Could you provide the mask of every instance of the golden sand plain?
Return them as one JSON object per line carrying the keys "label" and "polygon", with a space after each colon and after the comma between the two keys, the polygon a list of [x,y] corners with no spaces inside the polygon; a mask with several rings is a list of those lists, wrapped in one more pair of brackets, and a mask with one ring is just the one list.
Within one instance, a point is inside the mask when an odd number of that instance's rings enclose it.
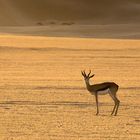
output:
{"label": "golden sand plain", "polygon": [[[140,40],[129,40],[97,39],[71,38],[65,38],[61,37],[57,38],[53,37],[38,37],[6,35],[1,35],[0,38],[0,139],[3,140],[97,140],[101,139],[114,140],[140,140]],[[120,87],[117,95],[121,102],[120,107],[118,112],[118,116],[110,116],[114,104],[110,97],[107,95],[99,97],[100,107],[100,116],[95,115],[96,111],[95,100],[93,96],[89,94],[85,87],[80,71],[84,69],[87,70],[91,69],[95,74],[94,80],[93,78],[91,83],[96,83],[108,81],[115,81]]]}

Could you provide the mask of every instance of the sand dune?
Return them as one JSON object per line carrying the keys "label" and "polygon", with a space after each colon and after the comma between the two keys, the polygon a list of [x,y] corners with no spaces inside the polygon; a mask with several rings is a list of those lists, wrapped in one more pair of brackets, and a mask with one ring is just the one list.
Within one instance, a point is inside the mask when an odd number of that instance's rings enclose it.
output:
{"label": "sand dune", "polygon": [[43,1],[35,0],[0,0],[0,34],[32,35],[41,36],[67,37],[74,37],[107,38],[115,38],[140,39],[140,29],[139,25],[140,21],[140,3],[136,0],[130,1],[132,0],[125,0],[121,1],[121,0],[116,1],[108,0],[70,0],[72,1],[64,0],[41,0]]}
{"label": "sand dune", "polygon": [[10,25],[8,26],[15,25],[36,25],[38,22],[44,24],[48,24],[49,22],[56,21],[60,21],[81,22],[86,22],[94,24],[122,23],[133,23],[140,22],[140,3],[136,0],[122,0],[124,1],[119,0],[115,1],[109,0],[76,0],[78,1],[73,0],[67,1],[69,0],[41,0],[43,1],[35,0],[0,0],[0,25]]}

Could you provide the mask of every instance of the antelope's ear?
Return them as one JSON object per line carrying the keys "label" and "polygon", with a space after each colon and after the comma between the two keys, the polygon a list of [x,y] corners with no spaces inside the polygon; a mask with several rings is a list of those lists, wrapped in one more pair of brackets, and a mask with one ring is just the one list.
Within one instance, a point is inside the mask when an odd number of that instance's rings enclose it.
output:
{"label": "antelope's ear", "polygon": [[95,74],[94,74],[89,77],[90,78],[91,78],[95,76]]}

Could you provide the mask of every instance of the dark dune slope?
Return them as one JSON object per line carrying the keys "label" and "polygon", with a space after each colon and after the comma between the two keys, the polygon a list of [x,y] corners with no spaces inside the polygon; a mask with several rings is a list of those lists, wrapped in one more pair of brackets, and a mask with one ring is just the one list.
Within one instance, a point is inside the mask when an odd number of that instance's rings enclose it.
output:
{"label": "dark dune slope", "polygon": [[55,20],[64,21],[66,20],[71,21],[88,21],[92,23],[96,23],[100,24],[105,23],[133,23],[140,22],[140,1],[138,0],[115,0],[117,1],[111,0],[0,0],[0,25],[35,25],[35,23],[40,22],[51,20]]}

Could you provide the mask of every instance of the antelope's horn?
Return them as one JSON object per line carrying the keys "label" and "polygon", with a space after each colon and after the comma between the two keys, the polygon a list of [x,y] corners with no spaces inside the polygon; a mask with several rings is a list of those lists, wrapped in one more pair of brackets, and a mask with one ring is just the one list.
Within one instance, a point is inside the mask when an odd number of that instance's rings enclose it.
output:
{"label": "antelope's horn", "polygon": [[91,72],[91,70],[89,70],[88,78],[90,76]]}

